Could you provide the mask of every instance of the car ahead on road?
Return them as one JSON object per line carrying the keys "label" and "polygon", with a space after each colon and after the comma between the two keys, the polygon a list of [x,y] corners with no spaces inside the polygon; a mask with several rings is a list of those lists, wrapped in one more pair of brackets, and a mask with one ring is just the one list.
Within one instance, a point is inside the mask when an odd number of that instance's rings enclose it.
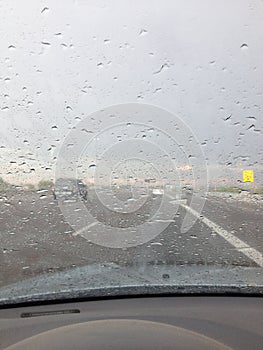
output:
{"label": "car ahead on road", "polygon": [[81,180],[80,179],[62,178],[58,178],[52,188],[52,192],[54,199],[63,198],[61,199],[66,199],[75,198],[79,197],[85,200],[87,199],[87,195],[88,193],[86,184]]}
{"label": "car ahead on road", "polygon": [[164,189],[160,188],[153,188],[152,191],[153,196],[160,196],[164,195]]}

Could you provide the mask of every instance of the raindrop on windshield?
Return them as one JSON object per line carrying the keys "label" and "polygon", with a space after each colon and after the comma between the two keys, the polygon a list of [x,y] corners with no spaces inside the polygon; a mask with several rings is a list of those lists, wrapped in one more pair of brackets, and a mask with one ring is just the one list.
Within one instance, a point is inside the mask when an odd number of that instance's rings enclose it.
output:
{"label": "raindrop on windshield", "polygon": [[46,46],[50,46],[51,45],[50,42],[45,41],[41,41],[41,44]]}
{"label": "raindrop on windshield", "polygon": [[256,127],[254,126],[256,125],[252,124],[246,129],[249,130],[254,129]]}
{"label": "raindrop on windshield", "polygon": [[231,114],[222,120],[226,121],[231,120],[229,119],[233,116]]}
{"label": "raindrop on windshield", "polygon": [[139,34],[139,35],[143,36],[141,35],[146,35],[147,34],[147,30],[145,29],[141,29],[141,30]]}
{"label": "raindrop on windshield", "polygon": [[155,93],[162,90],[162,88],[158,87],[160,88],[157,88],[152,92]]}
{"label": "raindrop on windshield", "polygon": [[245,43],[244,43],[239,47],[242,49],[248,49],[248,45]]}
{"label": "raindrop on windshield", "polygon": [[41,11],[41,13],[47,12],[49,9],[48,7],[44,7]]}
{"label": "raindrop on windshield", "polygon": [[161,65],[160,69],[154,72],[154,74],[158,74],[162,72],[164,70],[169,68],[169,65],[166,63],[165,63]]}

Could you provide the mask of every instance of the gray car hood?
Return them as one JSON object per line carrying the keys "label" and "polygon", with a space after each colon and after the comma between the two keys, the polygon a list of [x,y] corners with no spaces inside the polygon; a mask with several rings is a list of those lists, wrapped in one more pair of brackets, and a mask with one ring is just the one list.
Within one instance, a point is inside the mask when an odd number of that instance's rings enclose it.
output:
{"label": "gray car hood", "polygon": [[57,273],[45,274],[0,288],[0,305],[14,304],[19,303],[50,300],[60,300],[80,298],[90,298],[120,296],[167,294],[250,294],[263,294],[263,279],[262,268],[249,267],[193,266],[153,265],[122,267],[113,263],[106,264],[95,264],[76,268]]}

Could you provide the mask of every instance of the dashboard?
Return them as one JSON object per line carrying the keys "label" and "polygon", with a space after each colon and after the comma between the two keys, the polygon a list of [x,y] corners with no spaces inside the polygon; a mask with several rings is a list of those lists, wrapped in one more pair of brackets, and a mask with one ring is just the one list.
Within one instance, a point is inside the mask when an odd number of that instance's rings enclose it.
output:
{"label": "dashboard", "polygon": [[263,342],[263,301],[261,297],[217,296],[161,296],[156,297],[138,297],[130,298],[90,300],[84,301],[13,307],[0,309],[0,349],[18,350],[45,349],[147,349],[261,349]]}

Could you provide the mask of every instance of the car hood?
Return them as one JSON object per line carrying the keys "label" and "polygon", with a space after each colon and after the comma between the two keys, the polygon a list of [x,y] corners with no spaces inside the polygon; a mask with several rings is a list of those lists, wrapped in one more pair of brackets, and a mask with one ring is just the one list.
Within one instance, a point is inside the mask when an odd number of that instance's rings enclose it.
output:
{"label": "car hood", "polygon": [[91,298],[121,296],[150,295],[161,294],[263,294],[263,276],[261,268],[251,267],[236,267],[230,266],[226,267],[216,266],[185,266],[163,265],[146,265],[123,267],[113,263],[95,264],[76,268],[56,273],[49,274],[45,274],[6,286],[0,288],[0,305],[4,305],[29,302],[53,300],[60,300],[80,298]]}

